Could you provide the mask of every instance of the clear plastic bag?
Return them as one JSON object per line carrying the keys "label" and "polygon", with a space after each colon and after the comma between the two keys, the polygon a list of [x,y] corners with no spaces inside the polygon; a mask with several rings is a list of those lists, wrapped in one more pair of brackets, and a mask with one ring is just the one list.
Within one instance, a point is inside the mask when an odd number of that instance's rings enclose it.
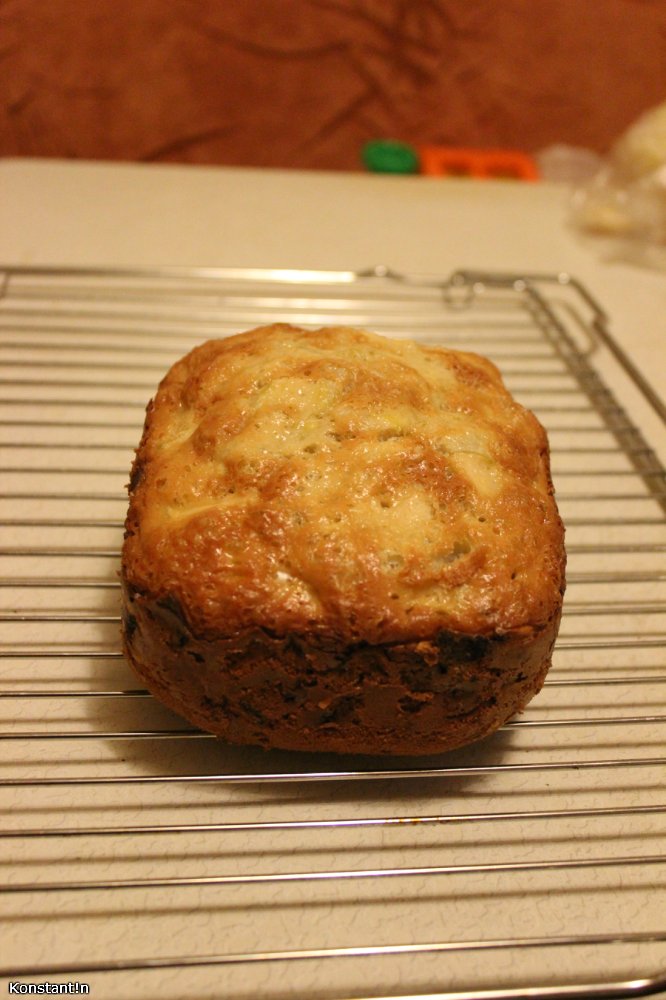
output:
{"label": "clear plastic bag", "polygon": [[586,238],[592,240],[606,260],[618,260],[666,270],[666,102],[643,114],[613,146],[608,157],[586,182],[576,184],[571,204],[571,224]]}

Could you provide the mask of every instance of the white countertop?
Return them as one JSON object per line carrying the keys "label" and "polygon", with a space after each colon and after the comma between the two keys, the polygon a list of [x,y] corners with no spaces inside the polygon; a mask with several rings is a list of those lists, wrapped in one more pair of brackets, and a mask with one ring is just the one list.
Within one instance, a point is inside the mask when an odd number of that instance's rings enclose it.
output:
{"label": "white countertop", "polygon": [[[35,338],[41,367],[57,366],[40,395],[39,369],[20,375],[29,359],[17,337],[9,345],[16,385],[5,384],[4,579],[0,602],[5,624],[0,670],[0,730],[18,737],[5,743],[5,771],[26,784],[0,788],[4,827],[49,834],[16,838],[13,860],[0,868],[14,890],[0,893],[6,953],[14,968],[85,970],[90,962],[120,962],[119,971],[80,972],[95,997],[218,998],[221,990],[238,998],[422,993],[445,981],[450,991],[468,988],[472,971],[479,990],[505,984],[590,982],[603,965],[603,982],[663,973],[663,912],[663,820],[663,521],[643,510],[640,489],[607,473],[591,483],[599,436],[566,409],[553,453],[570,461],[560,499],[566,508],[570,567],[568,604],[550,682],[523,718],[494,738],[446,759],[440,777],[399,772],[391,784],[320,783],[316,773],[341,766],[226,747],[178,733],[182,723],[151,699],[134,701],[136,684],[118,651],[117,555],[126,501],[122,487],[149,387],[165,355],[160,340],[136,343],[131,311],[117,343],[142,352],[136,365],[116,356],[105,371],[109,343],[61,326],[68,351]],[[666,396],[663,338],[666,276],[600,260],[566,228],[567,189],[553,185],[274,171],[27,161],[0,162],[0,264],[122,266],[192,265],[350,270],[381,263],[398,270],[446,276],[457,269],[573,274],[605,305],[616,338],[659,393]],[[594,362],[665,462],[664,426],[603,350]],[[96,406],[79,425],[57,407],[84,401]],[[77,389],[66,366],[86,366],[92,356],[95,374]],[[591,435],[594,444],[565,450],[569,431]],[[52,312],[50,298],[34,294],[29,308]],[[387,951],[384,960],[355,954],[367,945]],[[12,418],[12,399],[35,408]],[[607,949],[589,945],[590,932],[607,938]],[[574,952],[560,945],[582,933]],[[273,771],[297,779],[281,786]],[[309,960],[323,947],[325,963]],[[533,947],[541,938],[558,947]]]}
{"label": "white countertop", "polygon": [[[662,398],[666,398],[664,323],[666,312],[666,275],[623,264],[605,262],[567,226],[568,188],[556,184],[453,180],[335,173],[76,162],[25,159],[0,162],[0,263],[8,264],[147,266],[160,265],[357,269],[380,263],[399,270],[445,274],[458,269],[530,272],[568,272],[584,283],[610,314],[612,333]],[[665,462],[666,444],[663,426],[631,390],[613,385]]]}

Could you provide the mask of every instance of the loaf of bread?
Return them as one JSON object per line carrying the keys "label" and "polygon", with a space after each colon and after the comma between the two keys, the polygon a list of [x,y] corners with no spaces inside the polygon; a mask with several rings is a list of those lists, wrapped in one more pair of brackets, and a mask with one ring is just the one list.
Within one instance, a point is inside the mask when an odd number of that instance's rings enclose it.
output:
{"label": "loaf of bread", "polygon": [[564,587],[563,529],[553,496],[546,434],[535,417],[512,399],[493,364],[481,357],[337,326],[311,331],[280,323],[200,345],[171,368],[150,405],[133,468],[122,563],[124,642],[127,658],[149,690],[168,707],[229,742],[293,749],[378,754],[426,754],[454,748],[486,736],[523,708],[543,685],[558,627]]}

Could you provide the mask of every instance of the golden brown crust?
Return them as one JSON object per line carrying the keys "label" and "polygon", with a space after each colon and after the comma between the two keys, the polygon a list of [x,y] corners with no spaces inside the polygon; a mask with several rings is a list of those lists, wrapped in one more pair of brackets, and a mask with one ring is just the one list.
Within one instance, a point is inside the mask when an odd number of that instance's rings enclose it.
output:
{"label": "golden brown crust", "polygon": [[280,324],[202,345],[173,366],[148,409],[144,433],[133,467],[123,560],[126,652],[147,685],[165,702],[200,725],[235,741],[296,748],[411,753],[445,749],[484,736],[525,704],[542,684],[558,626],[564,583],[563,531],[552,494],[546,436],[536,419],[511,398],[493,364],[477,356],[388,339],[341,326],[311,332]]}

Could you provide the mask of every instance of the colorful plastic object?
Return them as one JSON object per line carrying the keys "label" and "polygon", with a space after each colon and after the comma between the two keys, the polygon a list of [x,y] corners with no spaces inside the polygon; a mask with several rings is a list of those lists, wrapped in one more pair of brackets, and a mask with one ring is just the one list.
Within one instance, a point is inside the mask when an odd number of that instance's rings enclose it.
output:
{"label": "colorful plastic object", "polygon": [[415,148],[405,143],[393,140],[375,140],[365,144],[362,151],[362,159],[367,169],[373,172],[400,174],[411,174],[419,172],[419,157]]}
{"label": "colorful plastic object", "polygon": [[511,179],[531,181],[539,180],[539,173],[536,163],[532,157],[522,151],[499,149],[475,149],[437,146],[426,146],[419,149],[421,173],[432,176],[467,177],[482,179]]}

